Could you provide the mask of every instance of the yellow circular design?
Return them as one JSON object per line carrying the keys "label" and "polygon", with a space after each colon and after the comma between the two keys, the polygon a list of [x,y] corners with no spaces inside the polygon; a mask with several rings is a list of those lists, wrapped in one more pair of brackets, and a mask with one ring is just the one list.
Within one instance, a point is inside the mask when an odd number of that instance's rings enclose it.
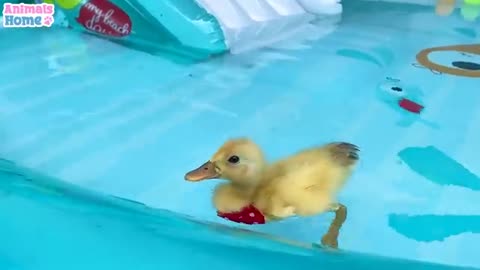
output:
{"label": "yellow circular design", "polygon": [[421,51],[417,54],[416,58],[418,63],[427,68],[433,70],[440,72],[444,74],[449,74],[459,76],[476,78],[480,78],[480,70],[468,70],[450,67],[441,65],[436,63],[429,59],[430,53],[435,52],[453,52],[451,51],[459,52],[463,52],[471,54],[480,55],[480,44],[461,44],[459,45],[455,45],[438,47],[428,48]]}
{"label": "yellow circular design", "polygon": [[55,1],[61,8],[66,9],[72,9],[74,8],[82,2],[82,0],[55,0]]}

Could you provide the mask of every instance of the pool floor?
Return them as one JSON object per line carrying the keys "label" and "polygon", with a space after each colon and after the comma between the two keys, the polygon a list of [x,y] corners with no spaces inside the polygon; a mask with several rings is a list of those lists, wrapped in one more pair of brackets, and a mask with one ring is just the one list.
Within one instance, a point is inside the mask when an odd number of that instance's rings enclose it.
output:
{"label": "pool floor", "polygon": [[[426,48],[450,45],[479,43],[480,24],[464,21],[458,13],[448,17],[436,17],[432,7],[358,2],[347,5],[338,26],[329,25],[331,33],[316,38],[322,27],[321,22],[296,38],[265,49],[238,56],[229,55],[193,65],[182,64],[128,49],[112,43],[65,29],[33,30],[0,30],[0,55],[3,62],[0,68],[0,151],[1,157],[92,190],[142,202],[150,206],[187,214],[203,220],[239,226],[217,218],[209,197],[216,182],[196,184],[183,181],[184,173],[207,160],[226,138],[247,135],[262,145],[269,159],[280,158],[303,148],[331,141],[345,140],[359,145],[362,151],[360,165],[340,196],[340,201],[349,207],[349,217],[339,239],[342,249],[395,257],[480,268],[477,248],[480,241],[480,164],[478,160],[480,129],[480,79],[438,73],[416,63],[416,54]],[[295,218],[272,224],[246,227],[304,242],[318,242],[332,217],[328,215],[303,219]],[[479,55],[450,52],[432,54],[431,59],[444,65],[459,62],[480,63]],[[411,113],[397,103],[402,97],[424,106],[420,114]]]}

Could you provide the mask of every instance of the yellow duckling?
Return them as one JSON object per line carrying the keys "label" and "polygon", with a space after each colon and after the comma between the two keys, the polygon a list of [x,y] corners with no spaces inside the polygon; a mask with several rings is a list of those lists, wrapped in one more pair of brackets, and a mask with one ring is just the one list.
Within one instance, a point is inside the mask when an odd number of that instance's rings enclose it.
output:
{"label": "yellow duckling", "polygon": [[185,180],[197,182],[208,179],[224,179],[229,181],[216,186],[213,197],[213,204],[218,211],[225,213],[239,212],[245,207],[252,205],[264,215],[267,221],[282,219],[293,216],[311,216],[330,211],[335,212],[336,216],[329,229],[322,239],[323,244],[335,248],[339,245],[337,241],[339,230],[346,218],[346,207],[336,202],[336,195],[350,176],[359,158],[358,154],[359,150],[357,146],[347,143],[330,143],[322,146],[301,151],[291,156],[270,164],[265,159],[260,147],[250,140],[245,138],[239,138],[226,141],[209,161],[185,175]]}

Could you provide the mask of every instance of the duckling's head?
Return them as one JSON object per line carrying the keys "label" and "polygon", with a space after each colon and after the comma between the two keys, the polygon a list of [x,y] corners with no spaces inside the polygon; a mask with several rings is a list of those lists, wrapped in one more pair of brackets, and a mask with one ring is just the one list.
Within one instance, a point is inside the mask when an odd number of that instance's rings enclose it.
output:
{"label": "duckling's head", "polygon": [[211,179],[225,179],[239,185],[256,185],[260,179],[262,172],[266,165],[265,159],[260,147],[250,140],[245,138],[230,139],[222,145],[212,157],[210,160],[196,169],[189,172],[185,175],[185,180],[195,182]]}

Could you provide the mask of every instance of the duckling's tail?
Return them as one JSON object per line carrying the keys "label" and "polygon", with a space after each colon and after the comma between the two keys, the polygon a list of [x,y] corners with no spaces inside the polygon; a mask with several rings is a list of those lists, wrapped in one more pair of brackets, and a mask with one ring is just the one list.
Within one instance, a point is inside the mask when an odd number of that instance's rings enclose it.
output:
{"label": "duckling's tail", "polygon": [[359,151],[360,151],[359,147],[353,144],[344,142],[335,142],[327,145],[328,150],[331,155],[333,160],[340,166],[350,167],[355,166],[359,159]]}

